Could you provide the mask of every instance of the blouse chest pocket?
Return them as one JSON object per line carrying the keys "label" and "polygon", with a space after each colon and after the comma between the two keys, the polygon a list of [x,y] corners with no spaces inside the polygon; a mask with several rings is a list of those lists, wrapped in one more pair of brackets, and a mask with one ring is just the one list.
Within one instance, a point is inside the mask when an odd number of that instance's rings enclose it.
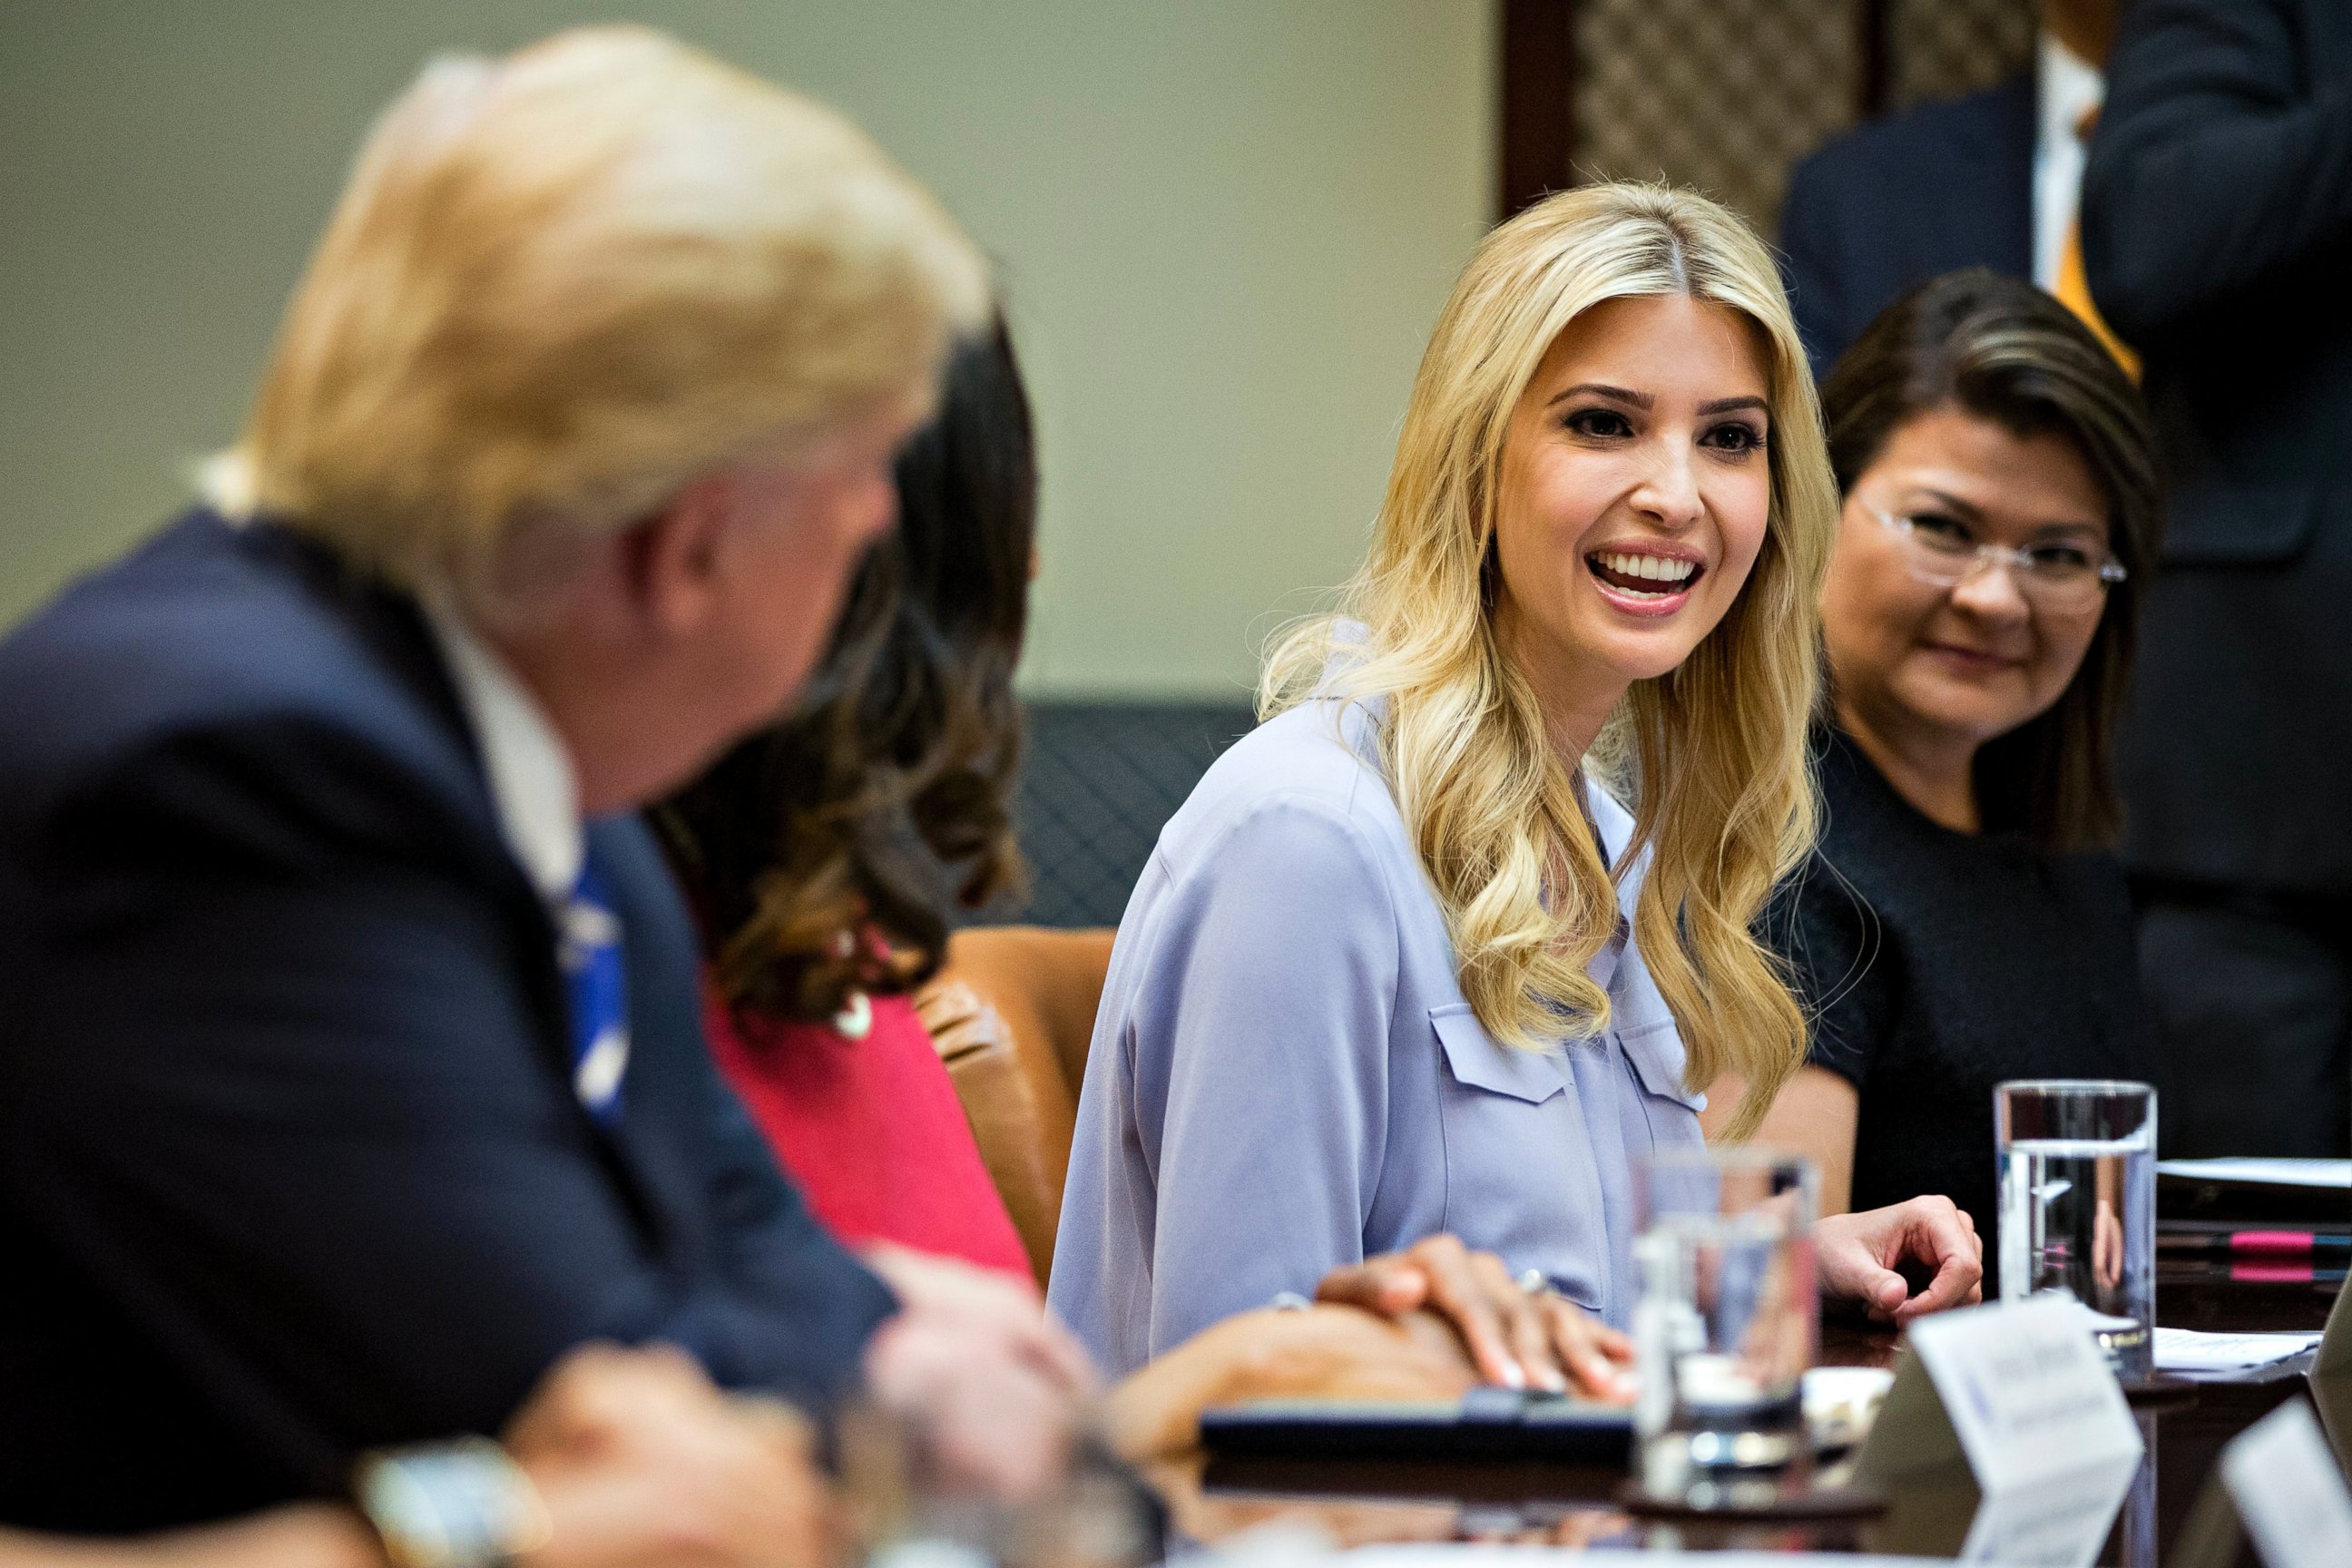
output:
{"label": "blouse chest pocket", "polygon": [[1444,1063],[1438,1084],[1446,1187],[1444,1227],[1460,1235],[1470,1247],[1498,1252],[1515,1267],[1541,1267],[1565,1294],[1597,1310],[1601,1300],[1599,1268],[1607,1259],[1598,1172],[1568,1063],[1555,1054],[1508,1049],[1493,1041],[1466,1003],[1432,1008],[1429,1016]]}
{"label": "blouse chest pocket", "polygon": [[1707,1106],[1705,1093],[1688,1089],[1684,1077],[1688,1056],[1671,1016],[1619,1031],[1617,1039],[1643,1090],[1641,1108],[1651,1135],[1652,1147],[1694,1145],[1705,1142],[1696,1113]]}
{"label": "blouse chest pocket", "polygon": [[1567,1082],[1555,1060],[1543,1054],[1504,1047],[1488,1037],[1467,1003],[1433,1008],[1430,1016],[1451,1073],[1456,1083],[1537,1105],[1565,1092]]}

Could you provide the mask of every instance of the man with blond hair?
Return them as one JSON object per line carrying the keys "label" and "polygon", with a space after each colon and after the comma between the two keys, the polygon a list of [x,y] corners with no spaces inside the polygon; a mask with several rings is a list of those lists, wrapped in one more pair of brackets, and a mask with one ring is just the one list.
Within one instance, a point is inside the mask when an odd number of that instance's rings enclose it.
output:
{"label": "man with blond hair", "polygon": [[711,1071],[699,1035],[693,930],[633,812],[785,706],[820,651],[847,573],[892,517],[891,454],[927,409],[946,349],[986,310],[983,263],[933,201],[837,116],[649,32],[609,27],[563,35],[505,58],[431,66],[373,132],[289,310],[242,438],[210,468],[206,502],[43,610],[0,647],[0,1520],[89,1531],[166,1525],[337,1487],[356,1451],[501,1426],[541,1372],[582,1341],[676,1342],[722,1383],[824,1407],[861,1380],[908,1407],[1051,1417],[1078,1378],[1018,1327],[902,1302],[817,1229]]}

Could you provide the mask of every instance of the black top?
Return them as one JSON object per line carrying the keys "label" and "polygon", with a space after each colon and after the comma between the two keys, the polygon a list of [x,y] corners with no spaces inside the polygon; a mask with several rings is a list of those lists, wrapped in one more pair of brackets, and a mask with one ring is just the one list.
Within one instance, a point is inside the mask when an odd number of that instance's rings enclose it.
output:
{"label": "black top", "polygon": [[2013,1078],[2149,1078],[2153,1066],[2140,1027],[2129,900],[2118,863],[2107,854],[2042,854],[2017,834],[1963,835],[1937,825],[1904,801],[1848,737],[1833,732],[1818,747],[1825,825],[1817,855],[1777,897],[1768,922],[1772,944],[1788,958],[1814,1026],[1810,1061],[1850,1080],[1860,1092],[1852,1200],[1858,1211],[1927,1194],[1946,1194],[1974,1217],[1991,1266],[1997,1211],[1991,1091]]}
{"label": "black top", "polygon": [[0,1521],[120,1533],[219,1516],[342,1486],[353,1450],[499,1428],[554,1358],[586,1339],[680,1343],[724,1385],[774,1391],[819,1410],[854,1381],[865,1341],[894,1302],[810,1217],[716,1073],[701,1036],[694,931],[647,834],[630,818],[589,826],[624,931],[632,1043],[622,1111],[610,1128],[590,1120],[574,1097],[553,923],[505,845],[461,709],[412,602],[354,582],[321,547],[267,523],[236,530],[199,512],[64,595],[0,647]]}

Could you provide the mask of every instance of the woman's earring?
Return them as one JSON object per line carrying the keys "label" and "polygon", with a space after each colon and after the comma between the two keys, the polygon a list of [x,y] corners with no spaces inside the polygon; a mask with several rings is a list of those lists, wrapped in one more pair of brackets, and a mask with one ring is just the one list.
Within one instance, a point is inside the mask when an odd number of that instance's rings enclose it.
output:
{"label": "woman's earring", "polygon": [[870,1032],[873,1021],[873,1011],[870,997],[864,990],[853,990],[845,995],[842,1008],[832,1016],[831,1024],[835,1032],[847,1040],[856,1041],[864,1039]]}

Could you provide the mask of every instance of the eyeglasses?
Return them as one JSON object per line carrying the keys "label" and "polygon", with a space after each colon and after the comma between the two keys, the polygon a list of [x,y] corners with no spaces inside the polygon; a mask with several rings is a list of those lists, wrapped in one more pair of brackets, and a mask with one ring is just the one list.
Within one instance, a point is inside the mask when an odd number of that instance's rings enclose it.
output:
{"label": "eyeglasses", "polygon": [[2106,589],[2126,579],[2128,571],[2105,552],[2063,541],[2020,548],[1973,540],[1961,521],[1941,514],[1895,515],[1866,502],[1863,505],[1902,546],[1909,574],[1917,581],[1948,590],[1992,566],[2006,567],[2022,596],[2034,605],[2057,614],[2085,612],[2103,603]]}

